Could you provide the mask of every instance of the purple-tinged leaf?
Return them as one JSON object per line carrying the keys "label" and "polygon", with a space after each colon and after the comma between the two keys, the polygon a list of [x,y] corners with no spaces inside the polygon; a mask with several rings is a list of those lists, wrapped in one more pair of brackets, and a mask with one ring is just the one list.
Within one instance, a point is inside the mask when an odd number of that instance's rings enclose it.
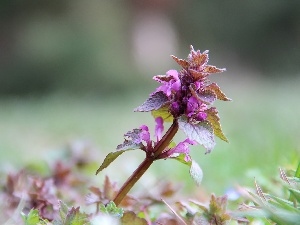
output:
{"label": "purple-tinged leaf", "polygon": [[142,128],[136,129],[131,130],[133,131],[129,131],[124,135],[125,139],[123,143],[118,145],[116,149],[119,150],[128,150],[141,149],[145,147],[142,143],[142,141],[150,142],[150,135],[147,126],[144,125],[140,127]]}
{"label": "purple-tinged leaf", "polygon": [[189,62],[183,59],[180,59],[173,55],[170,56],[176,61],[177,65],[178,64],[185,69],[187,69],[189,66],[190,65]]}
{"label": "purple-tinged leaf", "polygon": [[216,93],[210,90],[200,90],[196,91],[196,87],[195,84],[191,84],[189,88],[193,96],[197,98],[199,100],[207,104],[213,104],[213,103],[217,98]]}
{"label": "purple-tinged leaf", "polygon": [[208,54],[208,50],[207,50],[202,53],[201,54],[200,50],[195,51],[193,48],[193,46],[190,46],[190,50],[191,49],[189,56],[188,54],[188,60],[189,58],[190,65],[195,66],[203,66],[207,64],[209,58]]}
{"label": "purple-tinged leaf", "polygon": [[207,104],[213,104],[214,102],[217,98],[216,94],[213,92],[209,90],[205,90],[203,91],[202,91],[199,93],[198,94],[199,99],[203,102]]}
{"label": "purple-tinged leaf", "polygon": [[[146,134],[148,134],[147,127],[143,125],[141,129],[133,129],[133,131],[129,131],[123,136],[126,138],[123,143],[117,146],[117,150],[116,152],[112,152],[108,154],[101,165],[96,172],[96,175],[105,168],[109,166],[116,158],[124,152],[129,150],[142,149],[145,147],[142,143],[142,142],[145,138],[145,133]],[[146,135],[146,136],[150,136],[148,135]]]}
{"label": "purple-tinged leaf", "polygon": [[212,83],[205,87],[205,90],[209,90],[214,92],[216,94],[217,98],[217,99],[225,101],[231,101],[231,99],[226,96],[221,90],[219,86],[215,83]]}
{"label": "purple-tinged leaf", "polygon": [[206,73],[201,72],[203,71],[198,71],[193,69],[189,69],[189,71],[192,77],[196,80],[200,80],[208,76],[210,74]]}
{"label": "purple-tinged leaf", "polygon": [[125,135],[124,133],[124,137],[132,140],[132,142],[136,143],[140,143],[141,141],[140,135],[142,131],[143,130],[139,129],[136,128],[131,131],[128,131]]}
{"label": "purple-tinged leaf", "polygon": [[118,151],[122,150],[123,151],[129,150],[140,149],[144,147],[145,146],[141,143],[136,143],[130,140],[125,140],[123,143],[118,145],[117,148]]}
{"label": "purple-tinged leaf", "polygon": [[203,178],[203,172],[199,165],[193,160],[192,160],[190,168],[190,172],[189,170],[191,176],[198,186],[199,185],[200,185]]}
{"label": "purple-tinged leaf", "polygon": [[154,80],[160,83],[167,82],[168,82],[174,78],[172,76],[164,75],[157,75],[153,77]]}
{"label": "purple-tinged leaf", "polygon": [[169,102],[168,97],[161,91],[158,92],[156,92],[149,97],[141,106],[139,106],[135,109],[133,110],[136,112],[146,112],[150,111],[157,110]]}
{"label": "purple-tinged leaf", "polygon": [[179,128],[184,131],[184,132],[190,140],[196,141],[196,142],[200,144],[206,149],[206,153],[207,153],[211,152],[215,145],[215,141],[214,136],[213,129],[210,123],[206,121],[205,121],[194,124],[188,122],[187,118],[185,116],[181,116],[178,121],[179,123]]}
{"label": "purple-tinged leaf", "polygon": [[220,122],[219,123],[220,118],[219,118],[217,109],[214,107],[212,107],[208,109],[204,112],[207,114],[207,120],[211,123],[213,128],[214,134],[222,140],[228,142],[228,140],[224,134],[222,130]]}
{"label": "purple-tinged leaf", "polygon": [[226,69],[224,68],[221,69],[216,67],[217,66],[207,65],[204,70],[204,72],[209,73],[220,73],[226,71]]}
{"label": "purple-tinged leaf", "polygon": [[[117,150],[125,150],[134,149],[138,149],[142,147],[143,147],[142,143],[144,131],[143,129],[133,129],[132,131],[128,131],[124,136],[126,138],[123,143],[117,146]],[[146,127],[145,129],[147,129]]]}

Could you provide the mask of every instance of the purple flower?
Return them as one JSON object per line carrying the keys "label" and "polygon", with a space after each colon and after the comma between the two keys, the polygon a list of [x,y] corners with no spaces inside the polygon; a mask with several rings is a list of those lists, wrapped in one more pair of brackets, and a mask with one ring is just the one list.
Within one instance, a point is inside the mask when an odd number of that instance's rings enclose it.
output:
{"label": "purple flower", "polygon": [[191,96],[188,100],[187,106],[186,109],[186,113],[188,117],[190,117],[197,111],[199,106],[198,101],[194,96]]}
{"label": "purple flower", "polygon": [[143,141],[145,141],[147,145],[147,146],[151,146],[152,145],[150,137],[149,128],[145,125],[143,125],[140,127],[141,131],[139,135],[140,139],[140,144]]}
{"label": "purple flower", "polygon": [[196,116],[196,120],[201,121],[203,121],[207,119],[207,113],[203,112],[199,112]]}
{"label": "purple flower", "polygon": [[180,90],[180,86],[181,86],[179,77],[178,76],[178,71],[174,70],[168,70],[165,77],[164,75],[162,80],[162,76],[154,76],[153,79],[161,83],[162,83],[162,85],[156,89],[156,92],[163,91],[168,97],[172,95],[171,94]]}
{"label": "purple flower", "polygon": [[191,96],[188,100],[186,110],[186,115],[189,119],[193,119],[197,121],[202,121],[206,119],[207,118],[207,114],[204,112],[207,108],[207,105],[203,103],[195,97],[193,96]]}
{"label": "purple flower", "polygon": [[196,142],[189,139],[185,139],[185,140],[181,142],[173,148],[172,148],[167,151],[166,151],[159,156],[159,158],[167,158],[177,156],[177,154],[181,154],[181,153],[185,154],[185,156],[184,160],[187,162],[191,161],[191,158],[189,154],[190,148],[189,150],[189,145],[192,145],[197,144]]}
{"label": "purple flower", "polygon": [[[207,119],[207,115],[206,111],[213,102],[217,99],[226,100],[230,100],[223,94],[215,83],[211,83],[208,79],[208,75],[225,71],[225,69],[220,69],[214,66],[208,65],[208,51],[200,52],[200,50],[195,51],[191,45],[191,50],[187,60],[179,59],[173,55],[173,59],[183,68],[179,72],[175,70],[170,70],[164,75],[157,75],[152,78],[161,84],[154,93],[161,92],[163,96],[158,96],[157,106],[162,107],[167,107],[169,112],[173,118],[177,118],[183,115],[187,118],[189,122],[195,123],[203,121]],[[154,97],[151,98],[148,103],[153,109],[157,110],[157,108],[153,107],[153,101]]]}
{"label": "purple flower", "polygon": [[157,139],[158,142],[162,137],[162,133],[164,129],[163,122],[163,121],[162,117],[157,117],[155,120],[156,124],[155,129],[155,135]]}

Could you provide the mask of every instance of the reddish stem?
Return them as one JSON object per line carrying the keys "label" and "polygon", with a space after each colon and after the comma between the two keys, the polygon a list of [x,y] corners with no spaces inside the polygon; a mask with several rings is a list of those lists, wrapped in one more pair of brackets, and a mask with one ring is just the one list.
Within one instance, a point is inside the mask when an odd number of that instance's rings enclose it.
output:
{"label": "reddish stem", "polygon": [[178,130],[178,123],[176,119],[173,122],[173,123],[166,133],[162,138],[156,145],[154,148],[153,154],[146,154],[146,158],[144,160],[139,166],[127,180],[120,189],[117,195],[114,200],[114,203],[118,206],[121,202],[123,199],[134,185],[141,177],[147,170],[156,159],[170,143],[177,132]]}

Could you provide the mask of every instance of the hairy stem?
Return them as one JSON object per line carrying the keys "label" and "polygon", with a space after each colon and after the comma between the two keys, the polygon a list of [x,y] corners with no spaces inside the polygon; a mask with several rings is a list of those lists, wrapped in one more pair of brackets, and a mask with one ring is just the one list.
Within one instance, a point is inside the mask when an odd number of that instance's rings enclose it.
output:
{"label": "hairy stem", "polygon": [[145,159],[127,180],[122,186],[114,200],[114,202],[117,206],[120,204],[123,199],[134,185],[142,176],[147,170],[155,160],[163,151],[169,144],[172,140],[175,134],[177,133],[178,129],[178,123],[176,119],[173,122],[173,123],[166,133],[162,138],[156,145],[154,148],[154,154],[155,155],[147,154]]}

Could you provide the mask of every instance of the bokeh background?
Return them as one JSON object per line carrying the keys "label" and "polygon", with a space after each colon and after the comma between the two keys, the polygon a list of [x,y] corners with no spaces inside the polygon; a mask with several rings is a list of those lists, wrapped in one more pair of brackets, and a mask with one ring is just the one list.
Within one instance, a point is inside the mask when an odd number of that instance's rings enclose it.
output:
{"label": "bokeh background", "polygon": [[[28,162],[48,160],[70,146],[74,148],[96,147],[95,158],[102,162],[104,156],[122,142],[124,133],[143,124],[154,125],[149,113],[132,113],[133,109],[144,101],[157,85],[152,79],[154,75],[163,74],[170,69],[180,69],[171,58],[172,54],[184,59],[189,52],[189,46],[193,45],[195,49],[210,50],[210,64],[227,68],[227,72],[213,75],[212,79],[220,84],[223,90],[234,101],[216,103],[219,109],[224,132],[230,141],[229,145],[218,140],[216,149],[207,156],[201,147],[193,148],[192,155],[203,169],[204,177],[201,190],[221,194],[235,185],[253,185],[254,177],[264,182],[263,177],[277,176],[279,166],[292,168],[299,159],[300,151],[300,105],[300,2],[296,0],[261,1],[173,0],[136,0],[112,1],[46,0],[42,1],[2,0],[0,5],[0,162],[5,171],[20,168]],[[171,160],[156,163],[139,183],[141,193],[160,179],[175,180],[183,184],[186,190],[196,189],[188,174],[188,169]],[[132,152],[121,156],[113,165],[96,179],[102,180],[105,173],[121,185],[143,158],[143,153]]]}

